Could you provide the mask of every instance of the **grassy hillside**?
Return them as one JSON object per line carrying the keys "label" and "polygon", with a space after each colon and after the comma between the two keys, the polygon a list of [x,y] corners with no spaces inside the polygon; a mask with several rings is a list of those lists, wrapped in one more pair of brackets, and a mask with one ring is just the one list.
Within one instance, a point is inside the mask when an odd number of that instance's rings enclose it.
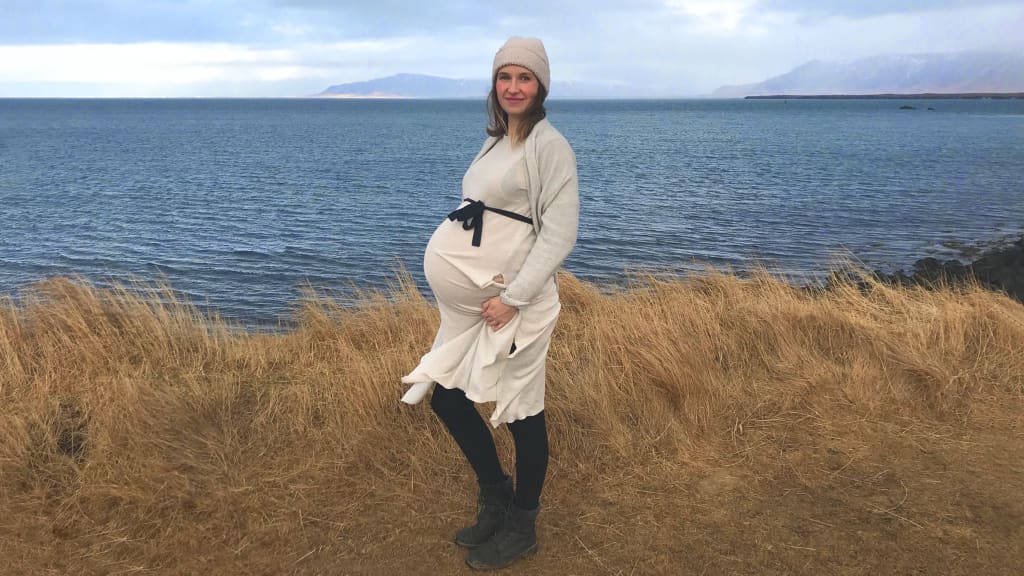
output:
{"label": "grassy hillside", "polygon": [[[563,275],[560,286],[564,306],[549,359],[547,408],[552,456],[539,525],[541,553],[517,566],[520,573],[540,574],[1013,574],[1024,552],[1024,305],[977,287],[956,292],[846,284],[819,292],[796,289],[765,275],[746,280],[714,274],[694,279],[641,279],[630,289],[611,292]],[[450,535],[473,513],[475,492],[471,471],[426,405],[402,406],[399,377],[416,364],[436,330],[436,310],[401,278],[391,295],[368,294],[362,306],[345,308],[313,295],[298,307],[296,327],[280,334],[251,334],[199,313],[163,289],[105,291],[57,278],[0,307],[0,574],[468,574]],[[511,463],[511,438],[503,428],[497,438],[505,461]]]}

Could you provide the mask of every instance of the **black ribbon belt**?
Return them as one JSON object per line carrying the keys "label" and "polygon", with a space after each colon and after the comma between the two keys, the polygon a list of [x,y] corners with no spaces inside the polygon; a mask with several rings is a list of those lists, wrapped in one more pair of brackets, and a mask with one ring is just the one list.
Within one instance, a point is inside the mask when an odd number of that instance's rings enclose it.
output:
{"label": "black ribbon belt", "polygon": [[464,230],[473,230],[472,246],[479,247],[481,242],[483,222],[483,213],[485,210],[494,212],[509,218],[533,225],[532,219],[517,213],[487,206],[483,202],[466,198],[462,199],[470,204],[451,212],[447,217],[451,221],[460,221]]}

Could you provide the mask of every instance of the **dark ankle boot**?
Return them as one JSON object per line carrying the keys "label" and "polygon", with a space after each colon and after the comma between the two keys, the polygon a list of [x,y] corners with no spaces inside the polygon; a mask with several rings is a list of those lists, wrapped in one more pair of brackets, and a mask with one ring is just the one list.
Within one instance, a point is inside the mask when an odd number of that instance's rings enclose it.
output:
{"label": "dark ankle boot", "polygon": [[495,570],[503,568],[509,565],[519,558],[527,556],[536,552],[538,548],[536,537],[535,526],[536,519],[539,512],[539,507],[532,510],[523,510],[512,504],[509,508],[501,528],[495,533],[493,537],[482,545],[470,551],[466,563],[471,567],[478,570]]}
{"label": "dark ankle boot", "polygon": [[455,543],[460,546],[473,549],[481,545],[489,539],[501,527],[506,511],[511,503],[514,493],[511,476],[496,484],[479,484],[480,491],[478,498],[477,517],[474,525],[459,530],[455,537]]}

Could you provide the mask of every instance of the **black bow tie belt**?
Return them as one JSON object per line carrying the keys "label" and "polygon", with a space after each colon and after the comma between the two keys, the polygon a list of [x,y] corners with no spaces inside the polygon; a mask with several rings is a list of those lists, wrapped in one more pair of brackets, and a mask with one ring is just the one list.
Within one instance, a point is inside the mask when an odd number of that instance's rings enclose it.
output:
{"label": "black bow tie belt", "polygon": [[517,213],[487,206],[483,202],[465,198],[467,205],[452,212],[447,216],[450,221],[460,221],[464,230],[473,230],[472,246],[479,247],[481,242],[483,222],[483,214],[485,210],[494,212],[503,216],[529,224],[534,224],[531,218]]}

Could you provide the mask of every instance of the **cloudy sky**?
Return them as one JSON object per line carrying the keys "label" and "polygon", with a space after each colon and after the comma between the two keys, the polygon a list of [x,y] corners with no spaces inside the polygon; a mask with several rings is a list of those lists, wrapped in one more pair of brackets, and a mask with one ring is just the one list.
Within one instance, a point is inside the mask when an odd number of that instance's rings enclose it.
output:
{"label": "cloudy sky", "polygon": [[653,96],[692,96],[706,93],[721,85],[754,82],[786,71],[809,60],[847,60],[880,54],[1000,50],[1024,51],[1024,0],[519,0],[512,2],[451,0],[0,0],[0,97],[259,96],[295,96],[316,93],[331,84],[364,80],[401,72],[413,72],[457,78],[486,78],[494,52],[508,35],[531,35],[543,38],[552,63],[553,96],[559,80],[629,86]]}

